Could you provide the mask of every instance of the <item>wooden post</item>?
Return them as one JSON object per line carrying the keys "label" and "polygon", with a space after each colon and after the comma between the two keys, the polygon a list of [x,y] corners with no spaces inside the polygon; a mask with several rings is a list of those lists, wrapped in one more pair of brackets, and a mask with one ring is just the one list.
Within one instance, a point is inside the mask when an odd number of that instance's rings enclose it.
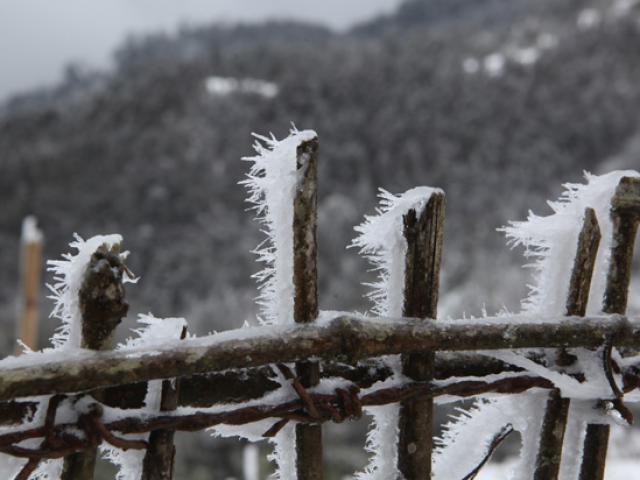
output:
{"label": "wooden post", "polygon": [[[108,249],[106,245],[102,245],[93,254],[85,272],[83,281],[79,293],[79,304],[82,315],[81,342],[82,347],[92,350],[107,350],[111,348],[111,339],[116,327],[126,315],[128,310],[128,305],[124,299],[125,293],[123,285],[123,276],[126,268],[120,259],[118,246]],[[84,451],[72,454],[64,458],[64,465],[61,480],[92,480],[97,456],[97,446]],[[103,396],[103,391],[96,391],[91,394],[99,401]]]}
{"label": "wooden post", "polygon": [[[603,312],[613,314],[622,314],[626,312],[635,240],[640,218],[640,178],[622,177],[613,198],[610,212],[613,225],[613,235],[611,247],[611,255],[603,304]],[[580,480],[604,480],[604,474],[610,429],[608,425],[588,424],[585,438],[580,475]]]}
{"label": "wooden post", "polygon": [[[566,305],[566,315],[571,316],[585,316],[587,307],[591,282],[601,236],[595,212],[592,208],[586,208],[584,216],[583,226],[579,236]],[[554,389],[550,393],[548,398],[540,436],[540,444],[537,456],[534,480],[557,480],[560,467],[563,443],[570,403],[570,399],[562,398],[558,389]],[[560,349],[557,354],[557,365],[568,366],[575,361],[564,349]]]}
{"label": "wooden post", "polygon": [[[317,137],[300,144],[297,148],[297,168],[301,180],[294,200],[293,245],[294,319],[296,323],[309,323],[315,321],[318,315],[317,272],[317,246],[316,237],[317,215],[317,165],[319,144]],[[298,480],[319,480],[323,479],[322,460],[322,432],[320,424],[296,424],[296,467]],[[312,387],[318,384],[320,379],[320,370],[317,362],[301,361],[296,363],[296,372],[304,388]]]}
{"label": "wooden post", "polygon": [[[161,429],[152,431],[149,436],[149,445],[146,451],[143,463],[143,472],[140,480],[173,480],[175,456],[174,435],[175,431],[171,429]],[[162,380],[160,408],[161,412],[175,411],[178,406],[180,380],[176,378],[172,380]],[[187,330],[184,326],[180,338],[182,341],[186,336]]]}
{"label": "wooden post", "polygon": [[[40,289],[42,265],[42,234],[37,227],[35,218],[30,216],[24,219],[22,227],[21,250],[21,296],[20,315],[18,320],[17,337],[24,345],[33,350],[38,349],[38,308]],[[19,344],[16,348],[16,354],[22,353],[23,349]]]}
{"label": "wooden post", "polygon": [[[418,218],[415,210],[410,210],[404,217],[404,234],[407,244],[407,251],[405,259],[405,284],[403,316],[425,319],[435,319],[437,315],[437,307],[439,283],[439,275],[442,252],[445,200],[444,193],[433,193]],[[400,403],[398,454],[398,467],[403,477],[407,479],[423,480],[431,478],[432,428],[433,400],[429,398],[420,398]],[[402,354],[402,362],[403,374],[414,380],[427,381],[433,379],[434,369],[434,352],[425,352],[417,354]]]}

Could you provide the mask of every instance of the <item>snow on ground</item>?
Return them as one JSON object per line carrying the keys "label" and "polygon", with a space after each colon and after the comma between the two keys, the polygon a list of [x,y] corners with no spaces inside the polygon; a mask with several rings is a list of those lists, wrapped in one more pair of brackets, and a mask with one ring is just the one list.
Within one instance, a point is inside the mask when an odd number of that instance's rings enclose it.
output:
{"label": "snow on ground", "polygon": [[487,74],[492,77],[496,77],[501,76],[504,70],[505,65],[506,61],[505,55],[499,52],[495,52],[488,55],[484,58],[483,63],[484,69]]}
{"label": "snow on ground", "polygon": [[511,63],[526,66],[530,66],[535,64],[547,50],[551,50],[557,46],[558,40],[556,36],[548,32],[541,32],[534,41],[525,45],[517,43],[506,46],[496,51],[486,54],[484,57],[478,58],[471,56],[465,57],[462,61],[462,69],[467,74],[475,74],[481,71],[486,75],[490,77],[499,77],[503,74],[506,67]]}
{"label": "snow on ground", "polygon": [[578,15],[576,23],[580,30],[587,30],[596,27],[601,23],[602,17],[601,13],[597,10],[593,8],[586,8],[581,11]]}
{"label": "snow on ground", "polygon": [[252,78],[242,78],[215,76],[211,76],[206,79],[205,85],[207,90],[211,95],[218,96],[227,96],[234,93],[243,93],[256,94],[265,98],[273,98],[277,96],[279,92],[279,88],[277,84],[265,80]]}

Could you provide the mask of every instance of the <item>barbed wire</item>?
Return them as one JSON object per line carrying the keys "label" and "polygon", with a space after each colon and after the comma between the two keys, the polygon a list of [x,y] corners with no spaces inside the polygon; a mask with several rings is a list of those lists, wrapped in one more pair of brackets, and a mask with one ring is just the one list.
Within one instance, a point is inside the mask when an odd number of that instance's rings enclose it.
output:
{"label": "barbed wire", "polygon": [[[411,382],[376,389],[365,393],[354,383],[336,388],[330,393],[320,393],[307,390],[286,364],[276,364],[278,369],[291,385],[297,397],[277,404],[253,404],[216,412],[198,411],[191,413],[151,414],[142,417],[134,415],[126,416],[127,409],[118,409],[123,418],[105,423],[104,406],[96,400],[79,411],[75,422],[55,424],[56,412],[64,399],[75,398],[74,406],[81,399],[86,399],[87,395],[74,396],[54,395],[49,399],[43,426],[0,434],[0,452],[29,460],[15,479],[27,480],[42,460],[59,458],[95,447],[103,441],[123,450],[148,448],[147,441],[138,439],[132,440],[115,435],[142,434],[161,429],[181,431],[197,431],[223,424],[238,426],[272,418],[276,421],[263,434],[264,438],[273,437],[289,422],[309,423],[340,422],[361,418],[364,407],[388,405],[419,397],[451,396],[464,398],[488,393],[515,394],[535,388],[554,389],[553,382],[543,377],[514,373],[491,381],[476,379],[462,380],[444,384],[440,382]],[[628,423],[633,423],[633,416],[622,400],[624,394],[640,386],[640,376],[635,369],[620,369],[611,358],[612,342],[605,342],[603,353],[603,367],[612,391],[612,399],[599,401],[604,410],[616,409]],[[38,448],[18,445],[26,440],[43,438]],[[623,388],[618,387],[613,376],[614,372],[623,374]]]}

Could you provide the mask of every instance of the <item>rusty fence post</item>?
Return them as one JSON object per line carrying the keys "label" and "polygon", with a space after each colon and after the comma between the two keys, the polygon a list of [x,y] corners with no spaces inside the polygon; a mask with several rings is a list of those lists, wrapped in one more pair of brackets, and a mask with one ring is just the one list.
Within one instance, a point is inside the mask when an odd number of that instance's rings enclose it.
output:
{"label": "rusty fence post", "polygon": [[[111,348],[112,336],[117,326],[126,315],[128,310],[128,305],[124,299],[125,293],[123,282],[126,268],[123,264],[119,254],[119,244],[109,249],[106,245],[102,245],[93,254],[87,267],[79,293],[79,306],[82,315],[81,336],[81,347],[93,350],[107,350]],[[97,453],[97,445],[84,451],[65,456],[61,480],[89,480],[93,479]],[[99,390],[91,393],[99,402],[102,398],[104,391]]]}
{"label": "rusty fence post", "polygon": [[[403,233],[407,243],[407,250],[405,260],[405,275],[403,316],[425,319],[435,319],[437,315],[440,264],[442,255],[445,200],[444,192],[437,192],[432,194],[419,217],[414,209],[408,211],[403,218],[404,228]],[[400,406],[398,452],[398,468],[404,478],[420,480],[431,478],[432,442],[433,398],[419,398],[401,402]],[[401,355],[403,373],[412,380],[428,381],[433,379],[434,369],[434,352]]]}
{"label": "rusty fence post", "polygon": [[[601,237],[600,231],[595,212],[592,208],[586,208],[584,216],[583,225],[579,235],[576,253],[566,304],[566,315],[571,316],[585,316],[588,303],[591,282]],[[534,480],[553,480],[558,478],[564,437],[568,416],[570,399],[562,398],[559,389],[554,389],[549,394],[542,426],[534,476]],[[576,360],[563,349],[559,349],[556,356],[556,364],[560,366],[569,366]]]}
{"label": "rusty fence post", "polygon": [[[620,182],[612,199],[610,212],[613,225],[613,234],[611,246],[611,255],[602,309],[604,313],[615,314],[622,314],[626,312],[635,240],[640,219],[640,178],[623,177]],[[608,425],[588,424],[583,449],[583,456],[580,471],[580,480],[604,480],[604,474],[610,429]]]}
{"label": "rusty fence post", "polygon": [[[317,166],[319,145],[317,137],[298,144],[296,164],[300,180],[294,201],[293,238],[293,247],[294,319],[296,323],[309,323],[315,321],[318,315],[317,270]],[[297,423],[295,429],[296,443],[296,467],[298,480],[319,480],[323,479],[322,458],[322,424],[305,424]],[[317,385],[320,380],[320,369],[317,362],[301,361],[296,363],[296,371],[302,385],[307,388]]]}
{"label": "rusty fence post", "polygon": [[[42,233],[37,227],[35,217],[29,216],[24,219],[22,227],[21,246],[21,302],[17,328],[17,338],[30,349],[34,350],[38,349],[38,309],[42,267]],[[21,353],[23,349],[19,344],[16,348],[16,353]]]}

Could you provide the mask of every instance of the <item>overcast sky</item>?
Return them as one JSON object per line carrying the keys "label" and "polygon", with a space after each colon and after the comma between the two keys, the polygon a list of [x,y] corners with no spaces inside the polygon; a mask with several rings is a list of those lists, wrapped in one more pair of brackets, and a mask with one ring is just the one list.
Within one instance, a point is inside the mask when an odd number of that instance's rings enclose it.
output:
{"label": "overcast sky", "polygon": [[159,30],[173,31],[181,24],[205,23],[216,20],[229,21],[256,21],[272,18],[296,18],[316,21],[340,29],[378,14],[391,11],[401,0],[0,0],[0,101],[10,95],[55,82],[60,78],[64,65],[71,61],[102,68],[108,67],[111,52],[127,34]]}

